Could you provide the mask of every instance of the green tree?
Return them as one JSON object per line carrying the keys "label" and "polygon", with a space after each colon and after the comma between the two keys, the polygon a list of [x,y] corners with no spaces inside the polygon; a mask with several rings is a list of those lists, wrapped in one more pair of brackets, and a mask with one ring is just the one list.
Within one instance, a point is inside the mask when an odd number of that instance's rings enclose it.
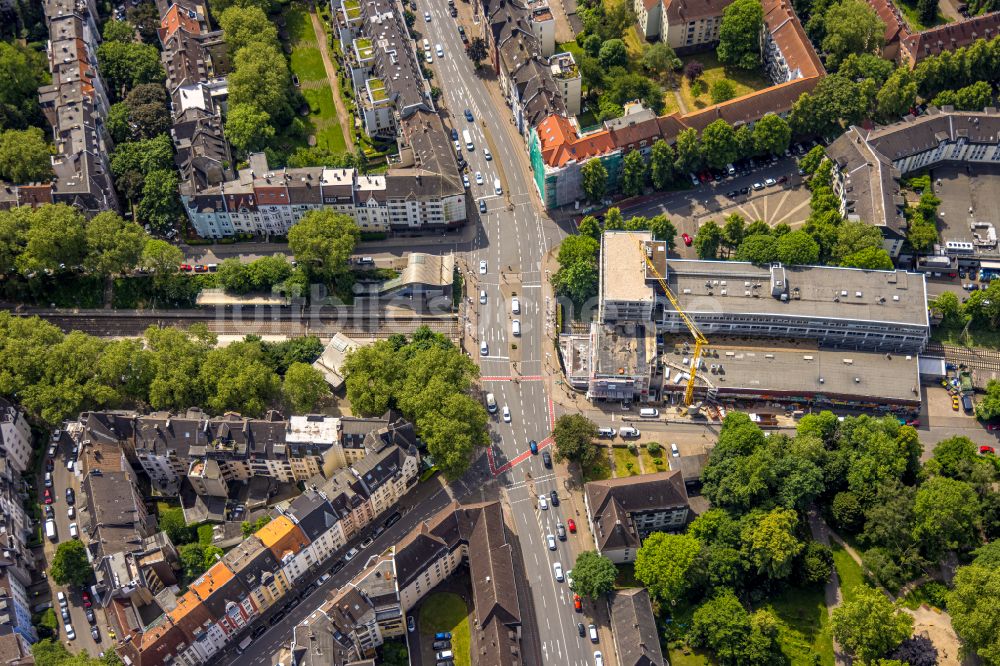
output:
{"label": "green tree", "polygon": [[160,61],[158,49],[150,44],[131,42],[108,41],[98,45],[97,54],[101,73],[113,97],[122,98],[129,90],[141,84],[150,83],[162,83],[165,78],[165,72]]}
{"label": "green tree", "polygon": [[921,213],[915,212],[910,216],[907,232],[907,239],[914,251],[922,253],[929,251],[938,240],[938,235],[936,225],[933,220],[927,220]]}
{"label": "green tree", "polygon": [[875,248],[869,247],[848,255],[842,259],[841,266],[875,270],[892,270],[894,267],[890,258],[886,250],[882,248]]}
{"label": "green tree", "polygon": [[440,408],[431,411],[417,420],[417,428],[436,464],[449,479],[458,478],[467,470],[470,456],[475,449],[485,446],[489,443],[487,432],[488,415],[484,407],[468,395],[455,393],[450,395],[441,403]]}
{"label": "green tree", "polygon": [[284,56],[276,46],[264,43],[257,43],[251,48],[245,48],[237,51],[233,60],[233,68],[227,77],[229,94],[229,104],[231,108],[243,105],[255,106],[268,114],[273,125],[279,126],[291,118],[292,112],[289,92],[291,88],[291,81],[287,63]]}
{"label": "green tree", "polygon": [[58,544],[49,571],[53,581],[60,585],[68,585],[81,586],[85,584],[93,572],[92,568],[88,560],[85,547],[79,539],[72,539]]}
{"label": "green tree", "polygon": [[743,547],[748,560],[756,566],[759,572],[773,579],[786,578],[791,572],[794,561],[804,547],[795,535],[798,521],[796,512],[791,509],[778,508],[745,526],[742,533]]}
{"label": "green tree", "polygon": [[89,270],[104,276],[124,273],[134,269],[139,263],[148,237],[143,228],[133,222],[126,222],[116,213],[107,211],[97,215],[86,224],[85,232],[87,252],[85,263]]}
{"label": "green tree", "polygon": [[671,534],[660,532],[654,532],[645,539],[636,553],[635,566],[635,576],[660,601],[672,604],[682,599],[695,583],[695,575],[699,559],[702,554],[702,544],[695,537],[688,534]]}
{"label": "green tree", "polygon": [[852,53],[841,63],[838,74],[851,80],[872,79],[876,86],[881,87],[896,69],[893,61],[884,59],[878,55],[871,53],[854,54]]}
{"label": "green tree", "polygon": [[405,644],[398,640],[389,640],[384,642],[381,649],[382,653],[381,659],[378,663],[385,664],[385,666],[410,666],[410,661],[407,648]]}
{"label": "green tree", "polygon": [[761,51],[760,38],[763,28],[763,9],[759,0],[736,0],[723,11],[717,53],[721,63],[752,71],[761,66]]}
{"label": "green tree", "polygon": [[831,505],[831,512],[835,522],[838,527],[850,533],[856,533],[860,527],[863,519],[863,515],[861,506],[857,496],[849,491],[844,491],[836,494]]}
{"label": "green tree", "polygon": [[[702,149],[704,157],[709,166],[719,169],[736,160],[738,156],[736,149],[734,129],[724,119],[717,119],[707,126],[702,134]],[[757,0],[752,0],[755,4]]]}
{"label": "green tree", "polygon": [[199,370],[199,381],[205,393],[207,406],[216,412],[234,411],[249,415],[263,415],[272,399],[279,394],[280,384],[277,375],[267,366],[261,346],[255,343],[235,342],[226,347],[213,349],[206,354]]}
{"label": "green tree", "polygon": [[745,220],[738,213],[734,213],[726,217],[724,226],[722,228],[722,239],[727,248],[727,253],[738,247],[744,238],[745,230]]}
{"label": "green tree", "polygon": [[162,279],[177,273],[184,258],[182,251],[178,248],[165,241],[157,239],[150,239],[145,242],[140,263],[143,267],[151,271],[157,279]]}
{"label": "green tree", "polygon": [[988,664],[1000,664],[1000,567],[975,563],[958,569],[953,582],[953,590],[947,597],[947,606],[955,631],[963,641],[965,649],[977,655]]}
{"label": "green tree", "polygon": [[653,187],[658,190],[665,190],[672,179],[674,175],[674,164],[676,157],[673,150],[669,144],[662,139],[658,139],[653,145],[651,150],[650,169]]}
{"label": "green tree", "polygon": [[838,642],[850,653],[866,663],[884,656],[899,645],[905,639],[909,637],[913,629],[913,618],[888,599],[882,592],[866,585],[859,585],[854,590],[852,599],[846,600],[839,606],[833,610],[833,633]]}
{"label": "green tree", "polygon": [[602,231],[600,223],[592,214],[584,217],[578,225],[577,232],[582,236],[590,237],[597,241],[599,241]]}
{"label": "green tree", "polygon": [[[856,81],[835,74],[824,77],[817,85],[812,92],[801,95],[793,105],[789,118],[789,124],[795,134],[818,134],[824,136],[831,136],[841,133],[845,124],[855,124],[868,114],[878,90],[871,79],[863,79]],[[845,3],[855,3],[859,0],[844,0]],[[862,6],[867,10],[867,5],[862,2]]]}
{"label": "green tree", "polygon": [[746,236],[737,249],[735,260],[749,262],[760,265],[766,265],[778,260],[778,241],[771,234],[754,234]]}
{"label": "green tree", "polygon": [[881,234],[877,228],[863,222],[844,221],[838,228],[836,244],[833,249],[834,259],[842,262],[851,255],[867,249],[881,249],[883,240]]}
{"label": "green tree", "polygon": [[608,69],[615,67],[625,67],[628,63],[628,52],[624,42],[620,39],[611,39],[604,42],[599,50],[598,61],[603,68]]}
{"label": "green tree", "polygon": [[52,179],[51,157],[53,152],[51,145],[47,142],[42,130],[36,127],[31,127],[24,130],[8,130],[0,133],[0,178],[16,184],[25,184],[33,182],[46,182]]}
{"label": "green tree", "polygon": [[861,0],[842,0],[828,8],[823,21],[826,34],[822,41],[822,49],[827,55],[827,67],[835,70],[840,63],[851,54],[873,54],[883,46],[885,25],[871,7]]}
{"label": "green tree", "polygon": [[154,228],[161,230],[169,229],[182,218],[183,214],[178,192],[179,182],[177,174],[172,170],[154,170],[145,175],[143,184],[142,195],[137,207],[137,215],[140,220],[149,224]]}
{"label": "green tree", "polygon": [[560,268],[552,277],[552,283],[558,293],[568,296],[575,302],[580,304],[597,294],[598,275],[597,256],[600,244],[593,237],[576,235],[565,238],[560,246],[558,257]]}
{"label": "green tree", "polygon": [[955,104],[956,108],[960,110],[980,111],[992,104],[993,92],[991,84],[987,81],[980,80],[975,82],[969,86],[957,90]]}
{"label": "green tree", "polygon": [[759,153],[770,153],[776,155],[781,155],[787,150],[791,137],[791,129],[786,121],[776,114],[768,113],[755,123],[753,129],[753,139],[754,149]]}
{"label": "green tree", "polygon": [[104,23],[102,34],[104,41],[114,41],[126,43],[134,42],[136,34],[135,26],[129,21],[123,21],[109,20]]}
{"label": "green tree", "polygon": [[723,78],[713,83],[710,89],[710,96],[713,104],[720,104],[736,97],[736,89],[734,84],[729,79]]}
{"label": "green tree", "polygon": [[268,113],[249,103],[230,106],[226,120],[225,135],[233,146],[241,153],[251,152],[263,148],[275,136],[275,129],[270,124],[270,117]]}
{"label": "green tree", "polygon": [[304,363],[293,363],[288,369],[283,379],[282,392],[293,413],[311,413],[322,399],[330,393],[328,385],[322,373],[311,365]]}
{"label": "green tree", "polygon": [[643,188],[645,184],[647,172],[647,164],[641,152],[637,150],[632,150],[625,156],[623,165],[622,186],[623,193],[627,196],[636,196],[642,193]]}
{"label": "green tree", "polygon": [[160,511],[158,523],[159,528],[167,534],[176,547],[194,541],[196,537],[195,530],[188,526],[185,520],[182,509],[178,508],[168,508]]}
{"label": "green tree", "polygon": [[723,589],[714,597],[697,608],[694,613],[689,632],[689,639],[694,646],[708,648],[715,654],[719,663],[725,666],[743,664],[751,631],[750,624],[750,616],[731,590]]}
{"label": "green tree", "polygon": [[949,550],[970,548],[976,543],[980,517],[978,499],[973,489],[964,482],[945,477],[934,477],[924,482],[917,492],[915,500],[913,537],[931,557],[939,557]]}
{"label": "green tree", "polygon": [[255,48],[259,45],[265,45],[274,46],[278,44],[278,36],[276,26],[260,8],[254,7],[245,8],[233,6],[217,14],[219,26],[223,31],[224,37],[230,53],[235,54],[245,47],[250,46]]}
{"label": "green tree", "polygon": [[173,147],[169,135],[162,134],[150,139],[123,143],[117,146],[111,158],[111,170],[115,177],[117,189],[123,193],[129,200],[134,201],[141,199],[146,176],[153,171],[172,171],[174,167],[173,162]]}
{"label": "green tree", "polygon": [[598,158],[593,158],[586,162],[581,168],[581,186],[585,195],[589,200],[594,201],[601,199],[604,195],[607,187],[608,173],[602,161]]}
{"label": "green tree", "polygon": [[328,279],[335,279],[346,272],[349,259],[360,236],[360,231],[352,218],[346,215],[327,210],[315,210],[307,212],[288,232],[288,240],[289,248],[299,263],[305,265],[310,273]]}
{"label": "green tree", "polygon": [[708,221],[699,228],[694,239],[694,246],[700,259],[713,259],[717,258],[720,245],[722,241],[722,232],[718,225],[713,221]]}
{"label": "green tree", "polygon": [[581,552],[577,557],[573,570],[573,590],[583,597],[596,599],[605,595],[613,589],[618,570],[611,560],[594,551],[589,550]]}
{"label": "green tree", "polygon": [[127,140],[147,140],[168,132],[171,124],[170,112],[168,107],[169,101],[165,87],[157,83],[149,83],[135,86],[121,103],[126,113],[128,126]]}
{"label": "green tree", "polygon": [[474,64],[478,68],[483,60],[487,59],[488,53],[487,46],[485,40],[481,37],[476,36],[471,38],[470,42],[466,47],[466,52],[467,56]]}
{"label": "green tree", "polygon": [[698,136],[697,130],[690,128],[679,133],[677,137],[675,147],[677,156],[676,165],[676,169],[681,172],[694,172],[700,169],[704,160],[701,143]]}
{"label": "green tree", "polygon": [[197,542],[181,545],[178,549],[184,579],[188,581],[192,581],[198,578],[206,570],[205,561],[205,546]]}
{"label": "green tree", "polygon": [[677,234],[677,230],[673,223],[665,215],[661,213],[649,219],[648,228],[656,240],[666,241],[668,249],[672,250],[675,245],[675,239]]}
{"label": "green tree", "polygon": [[44,49],[39,52],[27,46],[3,40],[0,44],[0,130],[13,129],[23,129],[42,122],[42,118],[37,100],[38,88],[48,81],[47,63]]}
{"label": "green tree", "polygon": [[641,61],[645,70],[656,76],[661,77],[667,75],[671,75],[681,68],[681,62],[673,50],[666,42],[661,41],[651,44],[645,44]]}
{"label": "green tree", "polygon": [[906,113],[915,105],[917,92],[917,83],[912,73],[906,67],[900,67],[893,72],[878,91],[876,98],[877,115],[885,122],[892,122],[898,119]]}
{"label": "green tree", "polygon": [[777,255],[780,262],[787,265],[813,265],[818,262],[820,249],[815,240],[805,230],[796,230],[782,236],[777,242]]}
{"label": "green tree", "polygon": [[578,463],[583,467],[590,465],[596,460],[599,453],[594,441],[597,437],[597,426],[582,414],[567,414],[561,416],[557,419],[552,433],[555,444],[555,456],[558,461],[567,460]]}
{"label": "green tree", "polygon": [[24,236],[25,240],[24,250],[16,259],[17,266],[22,275],[41,271],[60,272],[65,268],[81,264],[86,250],[84,228],[84,218],[78,209],[65,204],[44,205],[31,212],[27,229]]}

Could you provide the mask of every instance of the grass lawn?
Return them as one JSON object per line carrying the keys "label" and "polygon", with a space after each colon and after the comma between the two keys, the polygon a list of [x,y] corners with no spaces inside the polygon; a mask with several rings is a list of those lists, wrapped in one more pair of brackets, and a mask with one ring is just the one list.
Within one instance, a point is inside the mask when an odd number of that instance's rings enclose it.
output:
{"label": "grass lawn", "polygon": [[471,666],[470,642],[471,641],[467,607],[461,597],[452,593],[437,593],[427,597],[421,605],[419,613],[419,626],[421,635],[432,639],[436,632],[452,632],[452,637],[451,641],[455,664],[459,666]]}
{"label": "grass lawn", "polygon": [[780,620],[778,640],[782,650],[791,664],[814,664],[814,655],[818,655],[820,659],[819,664],[832,666],[835,662],[832,644],[831,623],[822,588],[810,589],[792,588],[771,600],[767,606]]}
{"label": "grass lawn", "polygon": [[951,327],[935,326],[932,330],[932,341],[960,346],[969,346],[984,347],[994,349],[1000,349],[1000,330],[970,327],[966,336],[962,335],[963,327]]}
{"label": "grass lawn", "polygon": [[833,543],[832,547],[834,562],[840,582],[842,596],[844,601],[850,601],[854,599],[853,591],[855,587],[864,583],[865,581],[863,572],[861,568],[853,559],[848,552],[837,543]]}
{"label": "grass lawn", "polygon": [[295,46],[291,55],[291,66],[301,82],[316,81],[326,81],[327,79],[321,52],[316,48]]}
{"label": "grass lawn", "polygon": [[733,83],[736,97],[772,86],[771,81],[761,72],[752,72],[724,67],[713,53],[708,52],[682,58],[685,65],[689,62],[695,60],[701,63],[704,67],[704,72],[698,80],[704,83],[700,91],[693,91],[690,83],[686,77],[682,77],[680,93],[689,112],[704,108],[713,104],[710,93],[711,88],[714,83],[724,78]]}
{"label": "grass lawn", "polygon": [[211,524],[204,524],[198,526],[197,530],[198,540],[200,544],[205,546],[212,545],[213,539],[213,528]]}
{"label": "grass lawn", "polygon": [[[638,475],[640,471],[637,456],[633,454],[625,447],[614,447],[613,450],[616,472],[616,476],[620,477]],[[632,466],[632,470],[630,472],[627,466],[630,462]]]}
{"label": "grass lawn", "polygon": [[922,22],[915,4],[910,4],[904,0],[895,4],[901,11],[904,16],[906,22],[912,31],[919,32],[937,26],[953,22],[939,10],[936,11],[936,15],[934,19],[929,25]]}
{"label": "grass lawn", "polygon": [[[665,450],[661,449],[658,454],[658,458],[654,458],[645,447],[640,447],[640,454],[644,473],[649,474],[663,471],[667,471],[667,466],[665,458]],[[659,461],[659,465],[655,464]]]}
{"label": "grass lawn", "polygon": [[933,608],[942,609],[944,604],[944,594],[947,593],[947,588],[942,584],[936,581],[932,581],[919,586],[906,593],[902,600],[904,606],[912,610],[918,609],[923,603]]}

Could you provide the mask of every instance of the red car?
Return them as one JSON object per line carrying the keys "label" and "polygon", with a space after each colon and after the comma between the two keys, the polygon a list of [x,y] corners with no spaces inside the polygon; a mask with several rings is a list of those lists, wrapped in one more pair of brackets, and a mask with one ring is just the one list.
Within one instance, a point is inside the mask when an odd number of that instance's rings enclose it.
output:
{"label": "red car", "polygon": [[89,594],[85,589],[81,593],[81,597],[85,608],[92,608],[92,603],[91,598]]}
{"label": "red car", "polygon": [[188,264],[181,264],[179,267],[181,271],[190,271],[192,270],[192,266]]}
{"label": "red car", "polygon": [[567,522],[567,526],[571,534],[572,533],[576,533],[576,525],[574,520],[570,518]]}
{"label": "red car", "polygon": [[582,612],[582,602],[581,598],[578,594],[574,594],[573,600],[574,604],[574,609],[578,612]]}
{"label": "red car", "polygon": [[45,504],[48,505],[52,504],[53,498],[51,493],[51,489],[46,488],[43,495]]}
{"label": "red car", "polygon": [[991,454],[995,454],[995,449],[990,446],[983,445],[979,447],[979,453],[982,455]]}
{"label": "red car", "polygon": [[682,239],[686,246],[691,246],[693,241],[692,237],[686,233],[682,233]]}

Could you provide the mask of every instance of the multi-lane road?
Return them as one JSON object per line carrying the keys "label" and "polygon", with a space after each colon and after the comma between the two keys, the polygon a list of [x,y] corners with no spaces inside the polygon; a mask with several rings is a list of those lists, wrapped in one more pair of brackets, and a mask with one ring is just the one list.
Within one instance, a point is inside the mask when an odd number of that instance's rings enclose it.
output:
{"label": "multi-lane road", "polygon": [[[572,593],[565,582],[556,582],[552,566],[559,561],[564,571],[572,568],[577,552],[585,548],[578,535],[557,543],[555,552],[547,549],[546,534],[556,534],[556,522],[566,523],[568,504],[539,510],[538,496],[556,490],[559,483],[553,471],[544,467],[541,455],[524,457],[531,439],[546,447],[552,424],[552,405],[543,382],[547,314],[551,307],[543,298],[543,253],[560,241],[563,233],[553,221],[536,209],[537,199],[525,159],[527,145],[512,127],[510,111],[499,103],[496,96],[465,55],[455,20],[449,16],[446,0],[422,0],[417,9],[431,12],[432,23],[415,26],[445,48],[445,57],[434,61],[435,83],[442,89],[446,124],[473,134],[474,151],[462,150],[467,161],[479,230],[467,258],[472,274],[466,284],[478,310],[476,340],[488,344],[488,355],[479,357],[484,391],[494,393],[499,407],[491,426],[494,468],[506,469],[497,475],[509,505],[520,544],[535,622],[534,631],[538,646],[525,647],[528,655],[539,649],[541,663],[580,666],[592,664],[594,648],[610,653],[608,646],[591,644],[588,638],[578,636],[577,622],[590,623],[584,614],[573,612]],[[503,196],[494,194],[493,179],[499,177],[503,186]],[[520,336],[512,336],[512,320],[520,320]],[[512,313],[512,298],[517,295],[521,313]],[[476,186],[474,173],[482,172],[485,185]],[[501,417],[504,405],[511,411],[509,424]],[[487,213],[479,215],[479,199],[487,202]],[[479,26],[464,25],[471,36],[479,33]],[[486,260],[486,274],[479,274],[479,261]],[[479,304],[479,290],[486,291],[486,304]],[[464,110],[471,110],[474,122],[466,121]],[[493,160],[485,160],[484,148],[491,150]]]}

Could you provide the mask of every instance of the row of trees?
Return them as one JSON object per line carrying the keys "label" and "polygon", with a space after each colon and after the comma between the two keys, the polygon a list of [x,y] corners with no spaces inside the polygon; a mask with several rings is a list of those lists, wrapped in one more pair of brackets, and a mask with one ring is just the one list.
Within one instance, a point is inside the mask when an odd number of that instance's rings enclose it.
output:
{"label": "row of trees", "polygon": [[[791,130],[787,122],[776,114],[767,114],[751,127],[745,125],[735,128],[722,119],[715,120],[699,135],[696,129],[687,129],[679,134],[673,147],[661,138],[653,144],[648,162],[638,150],[630,151],[624,158],[620,182],[621,191],[628,196],[639,195],[649,183],[657,190],[664,190],[678,183],[687,182],[688,174],[698,172],[705,168],[723,169],[729,164],[743,158],[771,154],[780,155],[789,147]],[[584,192],[591,201],[600,200],[609,189],[609,173],[601,159],[590,159],[581,169],[581,184]]]}
{"label": "row of trees", "polygon": [[470,395],[473,381],[478,377],[478,369],[474,362],[444,336],[422,327],[409,339],[399,334],[349,353],[345,363],[347,396],[356,414],[367,416],[380,415],[391,409],[397,410],[413,423],[437,466],[450,478],[457,478],[468,468],[472,452],[488,443],[487,412],[481,403]]}
{"label": "row of trees", "polygon": [[329,391],[322,377],[310,364],[323,350],[316,338],[298,338],[276,345],[252,336],[225,347],[217,347],[217,337],[200,324],[185,330],[150,327],[140,339],[104,340],[76,331],[64,335],[57,327],[37,318],[20,318],[5,312],[0,313],[0,366],[6,370],[0,378],[0,394],[16,397],[32,415],[52,425],[86,410],[134,406],[176,411],[198,404],[215,413],[236,411],[253,417],[283,403],[295,412],[311,411]]}

